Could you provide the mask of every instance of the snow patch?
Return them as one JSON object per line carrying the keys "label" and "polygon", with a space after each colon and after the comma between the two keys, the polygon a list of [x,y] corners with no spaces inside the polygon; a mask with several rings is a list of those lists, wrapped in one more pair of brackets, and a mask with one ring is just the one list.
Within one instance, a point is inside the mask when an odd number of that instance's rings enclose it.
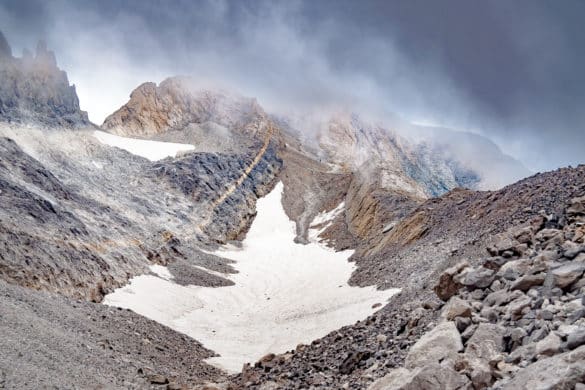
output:
{"label": "snow patch", "polygon": [[195,149],[194,145],[186,144],[165,142],[139,139],[123,137],[101,131],[94,131],[94,137],[104,144],[126,150],[131,153],[145,158],[151,161],[155,161],[163,159],[167,157],[174,157],[180,152],[191,151]]}
{"label": "snow patch", "polygon": [[[300,343],[308,343],[346,325],[352,324],[375,312],[372,305],[382,303],[400,290],[395,289],[379,291],[374,287],[361,288],[349,286],[347,282],[355,266],[347,261],[353,251],[333,252],[316,243],[305,245],[294,243],[295,225],[286,215],[281,204],[283,186],[280,182],[271,193],[257,202],[257,215],[241,248],[224,247],[214,253],[219,256],[237,261],[235,266],[239,272],[230,276],[236,285],[227,287],[213,288],[178,285],[174,282],[150,275],[134,277],[128,286],[116,290],[104,298],[105,304],[127,308],[199,340],[206,347],[222,355],[207,360],[212,364],[231,372],[239,372],[245,362],[253,362],[270,352],[281,353],[293,349]],[[321,214],[317,221],[330,221],[334,212]]]}
{"label": "snow patch", "polygon": [[319,235],[331,226],[336,217],[340,214],[345,210],[345,203],[343,200],[337,207],[328,212],[321,212],[314,218],[309,227],[308,232],[308,238],[310,242],[316,243],[320,242],[319,239]]}

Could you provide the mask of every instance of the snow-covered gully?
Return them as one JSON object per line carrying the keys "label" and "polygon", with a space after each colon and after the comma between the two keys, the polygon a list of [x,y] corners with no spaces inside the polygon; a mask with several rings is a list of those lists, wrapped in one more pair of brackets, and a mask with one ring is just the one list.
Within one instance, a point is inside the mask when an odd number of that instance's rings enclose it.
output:
{"label": "snow-covered gully", "polygon": [[346,283],[355,267],[347,261],[352,251],[335,252],[317,243],[303,245],[294,243],[294,223],[288,219],[281,205],[283,186],[280,182],[271,193],[257,202],[258,213],[241,249],[226,246],[217,251],[216,255],[235,260],[239,273],[231,276],[235,286],[213,288],[178,285],[169,278],[170,274],[158,265],[153,271],[160,276],[144,275],[133,278],[129,284],[106,296],[104,304],[128,308],[196,339],[221,356],[209,359],[210,363],[231,372],[240,371],[244,362],[253,362],[270,352],[279,353],[292,349],[300,343],[308,343],[334,330],[362,319],[375,311],[372,306],[377,303],[383,303],[399,290],[378,291],[373,287],[362,288],[352,287]]}

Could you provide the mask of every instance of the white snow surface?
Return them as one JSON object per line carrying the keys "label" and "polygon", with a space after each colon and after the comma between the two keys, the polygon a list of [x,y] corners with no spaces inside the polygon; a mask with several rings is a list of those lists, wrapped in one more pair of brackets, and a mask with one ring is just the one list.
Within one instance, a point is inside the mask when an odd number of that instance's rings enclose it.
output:
{"label": "white snow surface", "polygon": [[100,131],[94,131],[94,137],[104,144],[126,150],[131,153],[145,158],[151,161],[155,161],[163,159],[167,157],[175,157],[179,152],[190,151],[195,149],[194,145],[177,143],[165,142],[139,139],[124,137]]}
{"label": "white snow surface", "polygon": [[[178,285],[171,280],[151,275],[144,275],[133,278],[127,286],[118,289],[105,297],[104,304],[127,308],[199,340],[206,347],[222,356],[210,358],[208,362],[229,372],[239,372],[245,362],[254,362],[268,353],[282,353],[295,348],[300,343],[308,343],[341,327],[363,319],[374,312],[373,305],[384,302],[400,290],[394,289],[379,291],[374,287],[350,287],[347,282],[354,268],[347,260],[353,251],[334,252],[317,243],[305,245],[294,243],[295,232],[294,223],[287,218],[281,203],[283,186],[280,182],[271,193],[257,202],[257,215],[240,249],[226,246],[214,253],[219,256],[235,260],[239,273],[230,276],[236,285],[216,288]],[[157,267],[156,273],[168,276]],[[322,215],[323,220],[332,217]]]}

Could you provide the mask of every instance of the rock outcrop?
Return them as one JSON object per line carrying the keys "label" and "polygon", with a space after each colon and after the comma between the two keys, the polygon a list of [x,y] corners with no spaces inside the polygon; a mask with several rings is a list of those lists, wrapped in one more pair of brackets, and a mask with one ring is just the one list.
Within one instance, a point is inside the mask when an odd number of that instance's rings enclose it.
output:
{"label": "rock outcrop", "polygon": [[158,85],[151,82],[144,83],[135,89],[130,96],[130,100],[118,110],[106,118],[102,125],[103,129],[119,135],[145,137],[180,130],[185,130],[192,126],[196,126],[211,122],[222,127],[227,133],[241,134],[251,138],[264,139],[267,129],[259,124],[267,121],[267,116],[254,98],[247,98],[216,90],[202,89],[195,86],[194,81],[186,77],[173,77],[165,80]]}
{"label": "rock outcrop", "polygon": [[58,68],[54,53],[48,50],[44,42],[39,42],[34,57],[26,50],[21,58],[13,58],[11,48],[0,31],[0,120],[6,122],[27,123],[31,122],[53,127],[82,127],[90,124],[86,112],[80,110],[79,102],[74,85],[70,85],[66,73]]}

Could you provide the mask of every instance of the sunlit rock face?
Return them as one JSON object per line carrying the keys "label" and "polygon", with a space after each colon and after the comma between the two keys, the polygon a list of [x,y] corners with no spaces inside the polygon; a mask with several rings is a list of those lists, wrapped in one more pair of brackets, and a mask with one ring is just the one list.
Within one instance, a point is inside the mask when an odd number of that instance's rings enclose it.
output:
{"label": "sunlit rock face", "polygon": [[11,49],[4,36],[0,32],[0,116],[4,121],[20,123],[34,122],[53,127],[79,127],[89,125],[87,113],[80,110],[79,101],[76,93],[75,86],[69,84],[67,74],[58,68],[54,53],[48,50],[44,42],[39,42],[34,57],[29,51],[25,50],[21,58],[13,57]]}
{"label": "sunlit rock face", "polygon": [[114,113],[106,118],[102,126],[107,131],[121,135],[130,136],[150,136],[175,131],[181,131],[211,123],[232,133],[261,138],[266,135],[266,130],[267,115],[254,98],[243,97],[225,91],[204,89],[195,86],[192,79],[185,77],[171,77],[157,85],[151,82],[144,83],[133,91],[128,102]]}

